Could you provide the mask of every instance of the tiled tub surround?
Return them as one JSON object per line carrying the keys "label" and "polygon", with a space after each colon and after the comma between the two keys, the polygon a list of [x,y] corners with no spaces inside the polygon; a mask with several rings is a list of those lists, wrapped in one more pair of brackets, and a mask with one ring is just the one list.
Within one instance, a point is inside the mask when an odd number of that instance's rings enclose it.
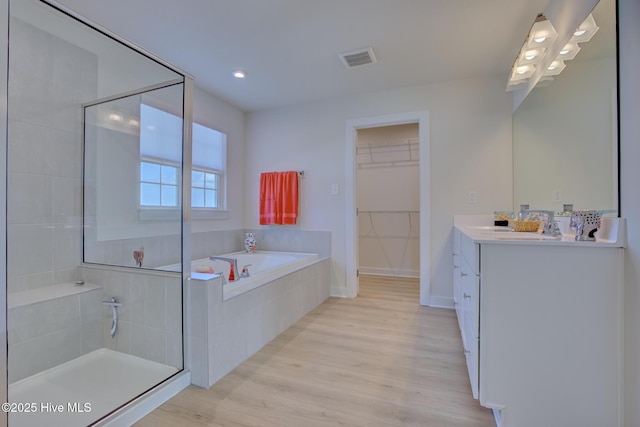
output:
{"label": "tiled tub surround", "polygon": [[330,260],[324,256],[319,262],[287,275],[255,289],[224,301],[222,279],[218,276],[208,280],[190,279],[188,284],[189,324],[188,336],[192,384],[205,388],[209,387],[322,302],[329,297],[330,287],[329,276]]}
{"label": "tiled tub surround", "polygon": [[304,230],[274,226],[257,229],[243,229],[192,233],[192,259],[206,258],[213,255],[217,255],[240,251],[244,249],[244,234],[250,232],[256,234],[256,240],[257,250],[268,251],[312,253],[317,253],[322,258],[330,256],[331,238],[331,233],[327,231],[320,231]]}
{"label": "tiled tub surround", "polygon": [[[228,281],[230,275],[231,265],[228,261],[217,259],[204,258],[191,261],[191,276],[196,279],[203,280],[208,280],[218,275],[222,275],[227,281],[223,288],[223,297],[225,301],[269,283],[284,276],[318,262],[320,258],[318,254],[309,253],[267,251],[258,251],[251,253],[242,251],[219,255],[228,259],[235,259],[238,271],[234,272],[235,280]],[[180,263],[161,267],[162,270],[177,271],[181,269]],[[249,273],[249,277],[242,277],[242,272],[246,266]],[[213,273],[199,272],[202,268],[210,269]]]}
{"label": "tiled tub surround", "polygon": [[[244,250],[244,233],[251,232],[256,233],[257,250],[288,252],[316,253],[323,257],[330,256],[331,236],[330,232],[293,229],[278,227],[260,229],[240,229],[203,232],[195,232],[191,234],[192,259],[206,258],[213,255],[219,255]],[[172,235],[105,241],[93,241],[86,251],[87,259],[93,262],[115,265],[128,266],[136,266],[132,255],[134,251],[144,245],[145,253],[143,268],[155,268],[176,263],[180,261],[176,256],[175,248],[180,246],[180,237],[176,235]]]}

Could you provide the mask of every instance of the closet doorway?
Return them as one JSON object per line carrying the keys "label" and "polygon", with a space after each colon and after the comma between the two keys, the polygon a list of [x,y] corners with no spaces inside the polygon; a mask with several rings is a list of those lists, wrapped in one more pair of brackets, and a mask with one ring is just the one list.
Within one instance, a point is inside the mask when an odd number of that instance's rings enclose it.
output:
{"label": "closet doorway", "polygon": [[346,124],[346,181],[345,185],[346,207],[346,291],[344,296],[355,297],[358,292],[358,273],[403,277],[420,277],[420,304],[429,305],[430,252],[429,243],[429,178],[428,111],[417,112],[350,120]]}
{"label": "closet doorway", "polygon": [[396,125],[358,129],[356,146],[358,227],[358,273],[386,276],[419,278],[420,271],[419,258],[419,208],[419,153],[418,122]]}

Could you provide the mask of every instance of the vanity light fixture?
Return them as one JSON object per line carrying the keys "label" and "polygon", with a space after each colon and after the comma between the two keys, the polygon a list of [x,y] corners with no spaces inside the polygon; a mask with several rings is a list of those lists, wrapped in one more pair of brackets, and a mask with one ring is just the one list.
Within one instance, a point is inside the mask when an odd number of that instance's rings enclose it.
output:
{"label": "vanity light fixture", "polygon": [[585,20],[574,33],[574,34],[570,40],[570,42],[575,43],[582,43],[590,41],[593,36],[599,29],[591,13]]}
{"label": "vanity light fixture", "polygon": [[117,122],[121,122],[123,121],[123,117],[121,113],[113,112],[109,114],[108,118],[110,121]]}
{"label": "vanity light fixture", "polygon": [[559,55],[557,58],[563,60],[563,61],[568,60],[574,59],[575,57],[581,49],[579,45],[576,43],[570,43],[572,42],[568,43],[560,50]]}
{"label": "vanity light fixture", "polygon": [[243,79],[247,76],[247,72],[243,70],[239,69],[233,72],[233,76],[237,79]]}
{"label": "vanity light fixture", "polygon": [[550,46],[557,36],[556,30],[548,19],[542,14],[538,14],[530,30],[526,44],[528,48],[538,48]]}
{"label": "vanity light fixture", "polygon": [[[543,14],[539,14],[536,18],[527,38],[520,52],[513,65],[510,77],[507,86],[507,91],[515,90],[519,85],[527,83],[529,78],[535,73],[534,65],[538,64],[546,54],[548,48],[557,39],[557,34],[552,24]],[[578,43],[589,42],[599,28],[596,24],[591,13],[585,20],[573,34],[570,39],[560,51],[557,56],[541,74],[539,82],[546,86],[551,85],[554,76],[559,75],[566,66],[565,61],[574,59],[581,49]],[[527,66],[532,68],[523,68]]]}
{"label": "vanity light fixture", "polygon": [[558,75],[563,71],[566,66],[566,64],[561,60],[554,60],[547,68],[543,74],[545,76],[551,76]]}
{"label": "vanity light fixture", "polygon": [[519,85],[527,83],[529,78],[535,73],[535,65],[542,60],[546,53],[546,48],[556,39],[557,35],[555,29],[549,20],[542,14],[538,14],[518,55],[513,63],[509,80],[507,86],[507,91],[513,90]]}
{"label": "vanity light fixture", "polygon": [[523,46],[519,59],[519,65],[533,64],[537,64],[542,58],[545,54],[546,48],[534,48],[530,49]]}

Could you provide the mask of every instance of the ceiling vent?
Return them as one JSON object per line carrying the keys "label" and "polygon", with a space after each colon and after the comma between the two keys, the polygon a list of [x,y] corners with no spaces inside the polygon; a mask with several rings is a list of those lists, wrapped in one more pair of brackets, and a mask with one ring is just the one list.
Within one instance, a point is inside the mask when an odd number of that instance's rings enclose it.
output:
{"label": "ceiling vent", "polygon": [[347,68],[351,68],[375,63],[377,61],[372,47],[368,47],[346,52],[340,53],[339,56],[343,64]]}

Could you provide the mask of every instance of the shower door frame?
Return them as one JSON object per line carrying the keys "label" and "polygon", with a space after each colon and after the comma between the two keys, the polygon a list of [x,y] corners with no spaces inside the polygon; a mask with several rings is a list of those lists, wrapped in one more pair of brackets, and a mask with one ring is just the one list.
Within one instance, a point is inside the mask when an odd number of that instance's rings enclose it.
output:
{"label": "shower door frame", "polygon": [[[6,27],[0,24],[0,28],[6,28],[6,31],[0,32],[0,45],[5,47],[0,64],[0,138],[2,142],[0,152],[0,221],[2,225],[0,229],[0,241],[5,243],[0,245],[0,269],[3,273],[0,277],[0,333],[3,337],[0,341],[5,343],[5,351],[0,351],[0,365],[5,368],[0,370],[0,398],[3,403],[8,401],[8,388],[7,355],[8,347],[7,314],[7,158],[8,142],[7,127],[8,119],[7,115],[8,103],[8,56],[9,0],[0,0],[0,22],[6,23]],[[8,423],[8,414],[3,410],[0,414],[0,426],[6,427]]]}
{"label": "shower door frame", "polygon": [[[192,164],[191,131],[193,111],[193,76],[183,71],[133,43],[121,37],[53,0],[38,0],[42,3],[124,46],[178,74],[183,77],[183,127],[182,196],[181,222],[182,234],[182,315],[183,367],[182,371],[163,381],[133,401],[119,408],[103,419],[96,421],[96,425],[130,425],[137,421],[190,384],[190,372],[187,336],[187,303],[188,299],[186,283],[190,276],[191,246],[191,168]],[[5,31],[0,32],[0,44],[5,47],[0,64],[0,130],[2,145],[0,152],[0,221],[3,225],[0,229],[0,238],[5,243],[0,245],[1,268],[4,274],[0,274],[0,329],[5,345],[5,351],[0,352],[1,363],[4,369],[0,369],[0,380],[1,384],[0,399],[7,403],[8,393],[7,360],[8,343],[7,328],[7,162],[8,137],[7,132],[9,44],[9,36],[10,0],[0,0],[0,21],[6,24],[1,26]],[[8,426],[8,415],[3,410],[0,416],[0,427]]]}

